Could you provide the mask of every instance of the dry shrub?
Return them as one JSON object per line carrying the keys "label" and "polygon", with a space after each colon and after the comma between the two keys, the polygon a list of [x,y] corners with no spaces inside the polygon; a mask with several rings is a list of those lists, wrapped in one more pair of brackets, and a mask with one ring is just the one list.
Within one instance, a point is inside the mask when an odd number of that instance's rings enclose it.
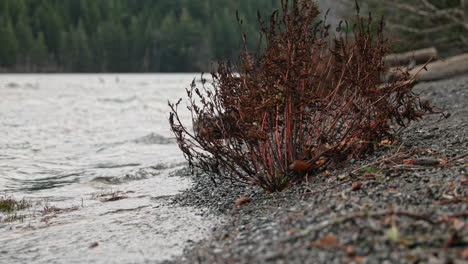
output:
{"label": "dry shrub", "polygon": [[282,10],[274,12],[266,23],[259,17],[266,46],[261,54],[253,54],[246,47],[238,65],[223,61],[212,75],[213,81],[209,86],[204,80],[199,88],[194,81],[187,91],[194,130],[190,131],[179,119],[178,110],[179,103],[171,104],[170,123],[180,148],[193,168],[200,168],[215,176],[244,181],[259,185],[268,191],[280,191],[293,182],[326,168],[333,168],[374,149],[378,141],[392,138],[410,122],[434,111],[428,102],[422,100],[412,92],[413,82],[406,73],[388,83],[381,83],[381,76],[386,70],[383,59],[388,50],[388,44],[382,33],[384,23],[373,24],[370,16],[365,19],[359,17],[350,34],[342,33],[341,24],[337,29],[337,37],[330,41],[329,26],[317,21],[319,13],[316,5],[309,0],[295,0],[290,3],[282,0]]}

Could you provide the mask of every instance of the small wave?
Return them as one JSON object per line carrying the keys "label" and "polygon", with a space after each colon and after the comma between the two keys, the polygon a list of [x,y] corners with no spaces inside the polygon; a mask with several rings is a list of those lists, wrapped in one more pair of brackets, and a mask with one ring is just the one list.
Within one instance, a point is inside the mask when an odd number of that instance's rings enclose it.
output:
{"label": "small wave", "polygon": [[185,165],[185,161],[184,163],[176,163],[158,164],[150,167],[144,168],[140,168],[129,172],[120,177],[112,176],[100,176],[96,177],[91,180],[93,182],[97,182],[107,184],[121,184],[125,182],[134,181],[145,179],[153,177],[160,175],[166,171],[167,171],[180,166]]}
{"label": "small wave", "polygon": [[151,133],[147,135],[142,137],[131,140],[112,143],[102,144],[97,145],[99,148],[95,151],[98,153],[107,150],[107,149],[130,143],[145,145],[165,145],[174,144],[175,140],[155,133]]}
{"label": "small wave", "polygon": [[121,103],[126,103],[131,102],[137,99],[136,95],[131,97],[127,98],[98,98],[97,100],[101,102]]}
{"label": "small wave", "polygon": [[10,179],[13,182],[18,182],[21,187],[17,188],[20,190],[29,191],[35,191],[40,190],[51,189],[68,185],[73,184],[79,182],[80,178],[84,173],[70,173],[53,176],[30,180]]}
{"label": "small wave", "polygon": [[100,176],[96,177],[91,180],[93,182],[97,182],[107,184],[121,184],[125,182],[131,181],[135,181],[149,178],[160,174],[160,171],[154,170],[150,168],[142,168],[144,169],[139,169],[135,171],[130,172],[121,177],[111,176]]}
{"label": "small wave", "polygon": [[118,177],[103,176],[99,176],[92,179],[91,182],[95,182],[107,184],[121,184],[123,180]]}
{"label": "small wave", "polygon": [[13,82],[11,82],[5,85],[6,88],[15,89],[30,89],[37,90],[39,88],[37,84],[36,85],[29,83],[24,84],[20,84]]}
{"label": "small wave", "polygon": [[121,168],[128,167],[134,167],[142,165],[139,163],[132,163],[122,164],[104,163],[100,163],[94,166],[96,167],[94,168],[105,169]]}
{"label": "small wave", "polygon": [[162,145],[167,144],[171,144],[175,143],[175,140],[163,136],[155,133],[151,133],[151,134],[138,138],[132,141],[133,143],[140,144],[150,145],[155,144],[160,144]]}

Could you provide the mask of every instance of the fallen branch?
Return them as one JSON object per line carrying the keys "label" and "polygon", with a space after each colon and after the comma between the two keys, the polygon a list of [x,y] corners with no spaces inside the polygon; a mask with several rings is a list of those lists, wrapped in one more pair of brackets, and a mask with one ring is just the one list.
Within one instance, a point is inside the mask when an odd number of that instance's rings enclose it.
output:
{"label": "fallen branch", "polygon": [[[455,76],[464,74],[468,74],[468,53],[467,53],[451,57],[447,59],[428,64],[426,67],[428,71],[421,71],[425,67],[422,65],[417,66],[412,70],[410,72],[411,75],[416,75],[416,81],[431,81],[449,78]],[[420,70],[419,74],[415,74]]]}
{"label": "fallen branch", "polygon": [[[413,68],[409,73],[415,81],[432,81],[450,78],[454,77],[459,75],[468,74],[468,53],[454,56],[447,59],[434,62],[427,64],[419,65]],[[390,81],[402,76],[406,71],[399,68],[391,68],[384,77],[384,81]]]}
{"label": "fallen branch", "polygon": [[384,57],[385,65],[390,66],[397,66],[408,65],[412,63],[419,64],[424,63],[438,56],[437,50],[434,46],[429,48],[421,49],[398,54],[390,54]]}

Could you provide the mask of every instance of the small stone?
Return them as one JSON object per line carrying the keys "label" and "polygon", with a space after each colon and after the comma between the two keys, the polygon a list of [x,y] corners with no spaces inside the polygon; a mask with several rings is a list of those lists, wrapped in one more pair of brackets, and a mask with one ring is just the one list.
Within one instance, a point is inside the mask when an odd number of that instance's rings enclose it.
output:
{"label": "small stone", "polygon": [[413,165],[428,166],[432,166],[439,165],[440,163],[437,159],[425,158],[422,158],[418,159],[414,159],[413,161]]}

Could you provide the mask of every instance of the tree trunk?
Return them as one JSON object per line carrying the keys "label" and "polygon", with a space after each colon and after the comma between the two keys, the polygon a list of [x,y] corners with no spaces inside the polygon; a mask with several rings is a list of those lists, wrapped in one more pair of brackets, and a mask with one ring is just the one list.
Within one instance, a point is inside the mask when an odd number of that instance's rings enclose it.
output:
{"label": "tree trunk", "polygon": [[448,78],[459,75],[468,75],[468,53],[454,56],[447,59],[431,63],[426,66],[427,70],[422,69],[425,65],[419,65],[409,72],[413,75],[417,74],[416,79],[418,81],[431,81]]}
{"label": "tree trunk", "polygon": [[390,67],[395,66],[399,66],[408,65],[414,63],[415,65],[427,62],[429,59],[437,57],[437,51],[435,47],[431,47],[429,48],[421,49],[398,54],[391,54],[387,55],[384,59],[385,64]]}

